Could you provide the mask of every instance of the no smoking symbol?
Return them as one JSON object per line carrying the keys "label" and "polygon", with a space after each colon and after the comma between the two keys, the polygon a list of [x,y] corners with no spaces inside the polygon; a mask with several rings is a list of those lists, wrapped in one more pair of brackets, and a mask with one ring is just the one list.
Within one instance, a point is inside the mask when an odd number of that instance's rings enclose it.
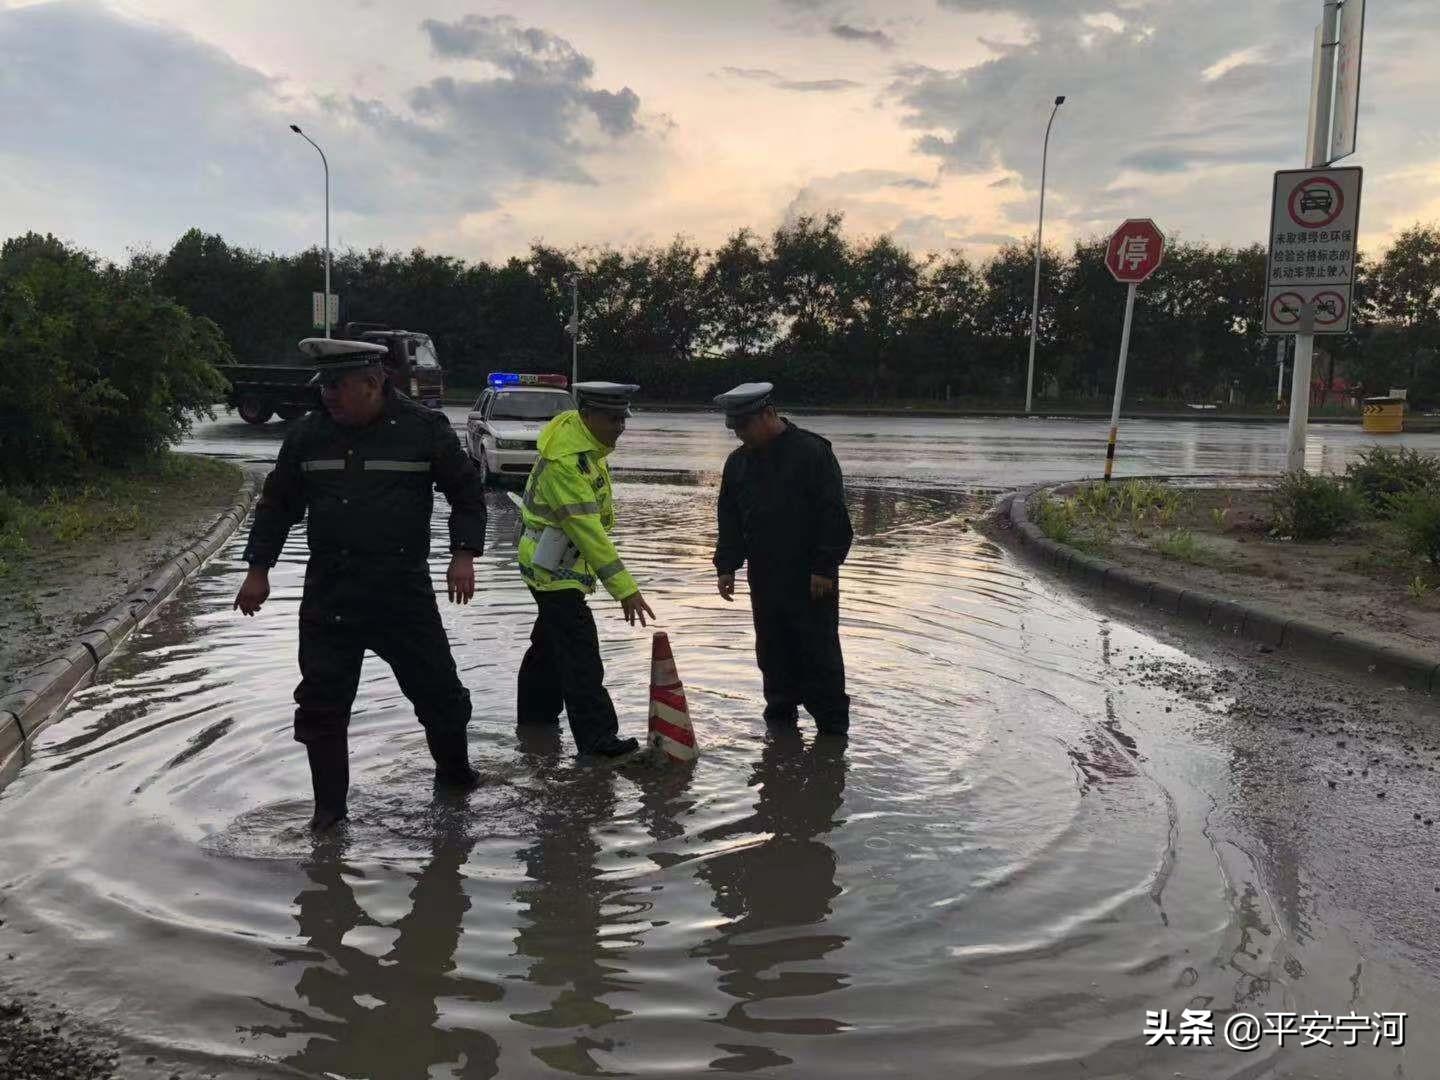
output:
{"label": "no smoking symbol", "polygon": [[1305,179],[1292,190],[1287,205],[1289,216],[1298,226],[1308,229],[1316,229],[1326,227],[1338,219],[1344,208],[1344,197],[1341,188],[1333,179],[1323,176],[1313,176]]}

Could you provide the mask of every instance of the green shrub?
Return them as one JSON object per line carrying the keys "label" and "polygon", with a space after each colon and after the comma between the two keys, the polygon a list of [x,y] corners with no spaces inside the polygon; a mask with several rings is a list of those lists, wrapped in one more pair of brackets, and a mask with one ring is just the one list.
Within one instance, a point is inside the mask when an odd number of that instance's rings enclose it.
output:
{"label": "green shrub", "polygon": [[122,467],[153,456],[182,438],[196,414],[210,415],[226,384],[214,366],[230,354],[216,325],[155,294],[142,274],[99,265],[90,255],[70,249],[53,237],[31,234],[6,241],[0,251],[0,486],[65,478],[99,465]]}
{"label": "green shrub", "polygon": [[1270,530],[1274,536],[1301,541],[1330,538],[1362,515],[1364,507],[1362,500],[1352,489],[1333,477],[1297,472],[1285,474],[1270,490],[1269,500],[1272,511]]}
{"label": "green shrub", "polygon": [[1409,549],[1412,553],[1427,558],[1432,564],[1440,566],[1440,487],[1389,497],[1388,510],[1405,537]]}
{"label": "green shrub", "polygon": [[1363,450],[1357,460],[1346,467],[1346,482],[1362,497],[1373,512],[1383,517],[1391,516],[1394,509],[1392,499],[1412,492],[1440,488],[1440,456],[1426,454],[1407,448],[1394,449],[1376,445]]}

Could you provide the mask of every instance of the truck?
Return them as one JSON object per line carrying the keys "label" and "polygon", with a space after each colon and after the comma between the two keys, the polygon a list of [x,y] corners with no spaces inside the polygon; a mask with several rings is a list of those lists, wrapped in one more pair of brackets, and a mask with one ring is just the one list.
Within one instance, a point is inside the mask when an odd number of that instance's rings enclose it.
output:
{"label": "truck", "polygon": [[[318,388],[309,384],[316,368],[303,360],[298,355],[295,361],[268,363],[222,365],[219,369],[230,385],[224,400],[248,423],[261,426],[277,415],[287,422],[320,405]],[[432,339],[427,333],[392,328],[384,324],[349,322],[338,337],[384,345],[390,350],[383,369],[394,388],[419,402],[433,408],[440,408],[445,390],[445,375]]]}

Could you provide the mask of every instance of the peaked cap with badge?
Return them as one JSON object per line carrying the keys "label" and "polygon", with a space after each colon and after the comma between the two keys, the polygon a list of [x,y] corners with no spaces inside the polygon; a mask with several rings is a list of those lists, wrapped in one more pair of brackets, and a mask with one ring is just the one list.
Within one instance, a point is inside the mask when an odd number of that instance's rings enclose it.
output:
{"label": "peaked cap with badge", "polygon": [[714,402],[724,413],[727,428],[735,429],[738,420],[757,414],[773,404],[774,384],[767,382],[752,382],[739,385],[731,390],[714,398]]}
{"label": "peaked cap with badge", "polygon": [[299,351],[316,363],[316,371],[310,385],[332,383],[350,372],[365,370],[382,365],[390,351],[384,346],[371,342],[324,338],[309,338],[299,341]]}
{"label": "peaked cap with badge", "polygon": [[623,384],[602,381],[578,382],[573,387],[578,409],[592,409],[627,417],[632,415],[630,407],[631,399],[638,393],[640,386],[633,384]]}

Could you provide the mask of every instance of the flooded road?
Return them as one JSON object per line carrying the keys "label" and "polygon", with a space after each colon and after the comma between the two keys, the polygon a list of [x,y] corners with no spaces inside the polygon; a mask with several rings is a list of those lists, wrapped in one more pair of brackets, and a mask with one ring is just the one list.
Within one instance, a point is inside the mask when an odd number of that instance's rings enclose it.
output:
{"label": "flooded road", "polygon": [[[797,418],[800,424],[831,439],[848,477],[864,477],[875,483],[952,490],[1011,489],[1026,484],[1098,476],[1103,470],[1107,420],[867,417],[816,415]],[[1286,429],[1284,423],[1195,421],[1122,421],[1115,475],[1277,473],[1285,465]],[[717,478],[725,456],[735,443],[717,414],[641,412],[634,416],[615,460],[619,472],[681,473]],[[251,428],[228,413],[217,421],[200,425],[183,449],[245,460],[272,462],[284,429],[278,422]],[[1307,468],[1339,472],[1360,450],[1376,442],[1355,425],[1311,424],[1307,432]],[[1440,453],[1440,432],[1385,437],[1387,444]],[[467,410],[452,407],[445,410],[463,439]]]}
{"label": "flooded road", "polygon": [[[305,537],[293,532],[265,611],[252,621],[231,613],[244,537],[239,534],[107,665],[0,798],[0,988],[40,993],[121,1040],[128,1076],[319,1077],[682,1076],[731,1071],[790,1077],[1427,1077],[1440,1057],[1439,857],[1418,812],[1435,807],[1436,708],[1384,688],[1358,687],[1206,643],[1188,645],[1030,570],[969,526],[987,501],[975,492],[1095,470],[1098,424],[810,419],[833,438],[849,477],[857,544],[843,575],[842,628],[854,706],[849,747],[764,735],[748,610],[713,593],[713,478],[729,442],[711,417],[639,416],[618,455],[619,548],[671,635],[703,754],[693,769],[579,767],[563,742],[516,734],[513,683],[534,608],[514,568],[515,513],[497,492],[475,605],[441,610],[474,706],[471,752],[490,782],[461,803],[435,799],[422,732],[385,666],[368,658],[351,726],[352,821],[340,838],[317,843],[307,834],[309,773],[289,730]],[[1230,1013],[1410,1013],[1407,1046],[1300,1047],[1145,1047],[1145,1011],[1192,1009]],[[1273,467],[1283,455],[1283,426],[1135,424],[1126,471],[1235,471]],[[593,599],[623,735],[644,731],[650,637]],[[281,432],[222,421],[198,432],[196,448],[269,461]],[[1334,464],[1365,443],[1356,431],[1312,428],[1311,452]],[[436,550],[444,544],[444,502],[433,523]]]}

